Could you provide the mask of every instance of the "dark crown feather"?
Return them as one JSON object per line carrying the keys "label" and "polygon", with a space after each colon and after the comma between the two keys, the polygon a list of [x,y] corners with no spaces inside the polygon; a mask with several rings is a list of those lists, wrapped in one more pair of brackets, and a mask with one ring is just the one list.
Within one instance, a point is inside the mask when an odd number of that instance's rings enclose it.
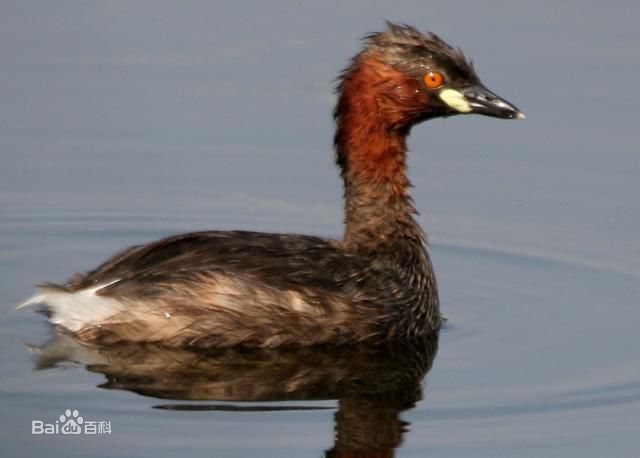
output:
{"label": "dark crown feather", "polygon": [[398,24],[386,21],[387,30],[370,34],[364,37],[365,46],[363,53],[378,51],[391,58],[402,58],[406,60],[408,56],[424,57],[430,55],[451,60],[457,65],[464,68],[473,69],[473,63],[464,54],[460,48],[454,48],[436,34],[432,32],[423,33],[414,27],[406,24]]}

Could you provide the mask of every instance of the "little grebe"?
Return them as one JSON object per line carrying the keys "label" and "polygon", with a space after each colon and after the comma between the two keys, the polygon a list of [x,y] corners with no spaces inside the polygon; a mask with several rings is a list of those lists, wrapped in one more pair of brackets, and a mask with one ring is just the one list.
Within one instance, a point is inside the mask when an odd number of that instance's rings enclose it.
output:
{"label": "little grebe", "polygon": [[412,340],[437,332],[441,324],[436,282],[426,246],[426,236],[413,217],[417,213],[412,203],[406,171],[406,139],[412,126],[430,118],[473,113],[508,119],[525,118],[519,110],[483,87],[472,66],[459,49],[454,49],[433,33],[423,34],[411,26],[389,24],[386,31],[366,36],[364,47],[340,76],[337,91],[335,150],[344,183],[346,226],[342,241],[292,234],[271,234],[240,231],[200,232],[169,237],[149,244],[131,247],[88,273],[76,275],[63,285],[43,284],[41,292],[22,305],[44,304],[51,322],[84,341],[99,344],[123,342],[156,342],[168,345],[201,347],[242,345],[262,347]]}

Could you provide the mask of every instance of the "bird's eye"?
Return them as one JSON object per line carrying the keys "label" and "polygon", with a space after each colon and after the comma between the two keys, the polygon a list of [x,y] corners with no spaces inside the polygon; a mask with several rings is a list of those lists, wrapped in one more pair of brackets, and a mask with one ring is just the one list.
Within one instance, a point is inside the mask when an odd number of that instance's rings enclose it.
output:
{"label": "bird's eye", "polygon": [[428,71],[423,77],[423,81],[425,85],[429,88],[434,89],[438,88],[443,85],[444,79],[443,75],[436,71]]}

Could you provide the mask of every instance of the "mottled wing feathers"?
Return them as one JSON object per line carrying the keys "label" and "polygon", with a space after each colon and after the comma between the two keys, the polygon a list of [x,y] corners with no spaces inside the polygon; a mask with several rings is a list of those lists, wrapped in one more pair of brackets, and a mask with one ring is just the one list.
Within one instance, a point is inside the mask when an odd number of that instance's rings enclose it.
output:
{"label": "mottled wing feathers", "polygon": [[[99,322],[86,313],[86,326],[78,327],[78,314],[73,309],[74,329],[84,340],[96,342],[140,341],[161,342],[171,345],[224,346],[243,344],[254,346],[275,346],[293,343],[297,345],[358,340],[371,334],[371,322],[357,317],[361,305],[354,303],[362,286],[356,277],[367,269],[368,262],[360,257],[352,256],[337,248],[336,243],[315,237],[283,234],[269,234],[235,231],[231,232],[202,232],[167,238],[147,245],[133,247],[113,257],[91,272],[76,277],[58,289],[67,293],[69,300],[78,303],[88,311],[93,303],[105,304],[104,299],[114,301],[113,314],[109,316],[102,307]],[[62,307],[64,296],[56,295],[57,309],[69,314],[68,308]],[[64,327],[66,318],[52,311],[54,319]]]}
{"label": "mottled wing feathers", "polygon": [[[116,255],[94,270],[73,279],[65,286],[72,290],[80,289],[117,280],[121,283],[149,278],[184,279],[197,272],[216,271],[237,275],[241,274],[274,286],[292,287],[301,286],[338,291],[340,276],[336,271],[345,269],[346,264],[362,264],[361,260],[335,248],[334,243],[317,237],[283,234],[269,234],[240,231],[212,231],[187,234],[163,239],[144,246],[135,246]],[[104,291],[113,291],[119,287],[117,283]]]}

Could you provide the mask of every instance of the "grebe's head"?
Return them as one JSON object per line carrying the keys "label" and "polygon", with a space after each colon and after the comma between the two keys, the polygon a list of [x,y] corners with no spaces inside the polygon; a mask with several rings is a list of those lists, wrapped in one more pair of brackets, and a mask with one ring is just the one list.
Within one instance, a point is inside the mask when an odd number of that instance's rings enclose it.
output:
{"label": "grebe's head", "polygon": [[480,81],[471,62],[466,58],[460,49],[455,49],[433,33],[423,34],[413,27],[388,23],[386,31],[368,35],[365,39],[365,47],[353,60],[339,80],[338,88],[341,98],[336,109],[336,117],[340,118],[344,111],[352,111],[359,104],[371,110],[373,101],[378,112],[384,117],[386,122],[396,127],[408,127],[426,119],[457,114],[478,114],[507,119],[522,119],[526,117],[516,107],[487,89]]}

